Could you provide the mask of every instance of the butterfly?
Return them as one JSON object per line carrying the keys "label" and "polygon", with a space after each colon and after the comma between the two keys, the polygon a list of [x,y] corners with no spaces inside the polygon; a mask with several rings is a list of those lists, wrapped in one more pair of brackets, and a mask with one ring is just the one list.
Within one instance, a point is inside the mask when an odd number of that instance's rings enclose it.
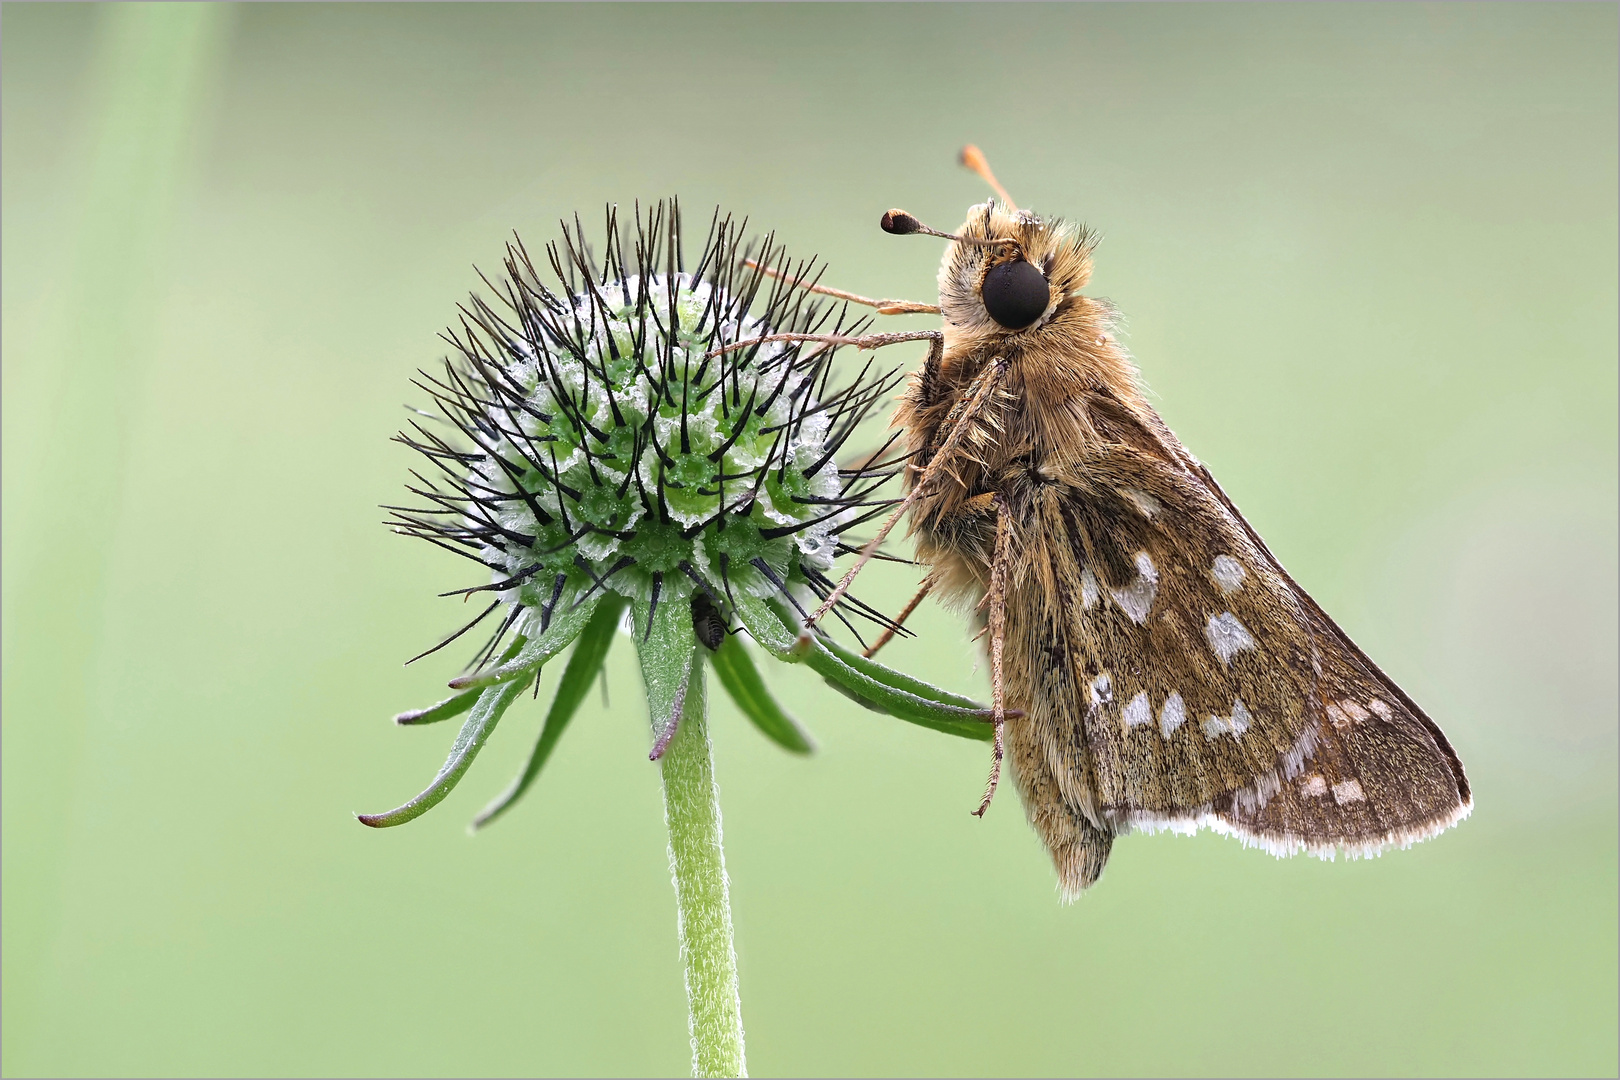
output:
{"label": "butterfly", "polygon": [[1116,310],[1086,293],[1096,240],[1083,228],[1018,209],[974,147],[962,156],[1000,195],[971,208],[957,233],[938,232],[898,209],[883,215],[886,232],[945,237],[937,304],[870,299],[816,285],[811,288],[889,312],[938,312],[942,330],[848,339],[864,347],[927,338],[930,352],[910,381],[895,417],[909,448],[906,498],[809,623],[831,607],[898,519],[908,519],[926,573],[922,590],[900,619],[930,592],[971,612],[989,652],[997,727],[991,778],[977,814],[989,807],[1005,753],[1029,820],[1051,853],[1062,893],[1070,900],[1099,879],[1116,837],[1134,831],[1221,831],[1277,855],[1366,856],[1426,839],[1466,817],[1473,804],[1463,766],[1442,731],[1336,624],[1290,576],[1210,474],[1147,403],[1134,364],[1115,336]]}

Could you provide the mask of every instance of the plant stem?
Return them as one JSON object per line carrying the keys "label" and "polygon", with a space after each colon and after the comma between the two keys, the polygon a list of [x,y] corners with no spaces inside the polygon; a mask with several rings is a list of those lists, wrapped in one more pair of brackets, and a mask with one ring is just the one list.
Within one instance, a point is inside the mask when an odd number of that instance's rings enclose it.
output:
{"label": "plant stem", "polygon": [[721,818],[706,720],[705,665],[701,647],[693,662],[678,732],[661,759],[671,866],[679,913],[678,925],[689,1003],[694,1077],[738,1077],[747,1075],[731,914],[723,855]]}

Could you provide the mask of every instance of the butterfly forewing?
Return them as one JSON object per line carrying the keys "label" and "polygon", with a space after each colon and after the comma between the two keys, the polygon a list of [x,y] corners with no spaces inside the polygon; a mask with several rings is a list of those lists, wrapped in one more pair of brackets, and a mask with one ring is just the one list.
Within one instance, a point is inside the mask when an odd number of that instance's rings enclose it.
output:
{"label": "butterfly forewing", "polygon": [[1443,733],[1306,597],[1318,647],[1321,671],[1315,705],[1321,718],[1312,754],[1297,773],[1263,804],[1234,804],[1220,808],[1215,823],[1279,855],[1297,852],[1371,854],[1392,846],[1405,846],[1439,832],[1464,817],[1472,806],[1464,772]]}

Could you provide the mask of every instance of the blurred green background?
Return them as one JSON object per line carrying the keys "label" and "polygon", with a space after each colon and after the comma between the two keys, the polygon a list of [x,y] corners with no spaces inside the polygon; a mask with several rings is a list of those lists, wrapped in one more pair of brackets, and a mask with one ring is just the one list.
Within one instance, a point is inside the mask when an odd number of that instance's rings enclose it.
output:
{"label": "blurred green background", "polygon": [[[397,805],[433,775],[452,733],[390,728],[391,713],[434,700],[463,655],[398,665],[456,623],[461,608],[432,594],[471,582],[459,561],[380,527],[413,458],[391,442],[414,371],[443,353],[436,335],[514,230],[542,245],[562,214],[679,192],[694,218],[717,202],[832,263],[826,281],[872,295],[931,299],[938,244],[881,235],[876,218],[894,204],[946,229],[986,193],[953,155],[976,140],[1021,203],[1085,220],[1104,234],[1093,291],[1114,298],[1161,413],[1216,474],[1292,572],[1445,728],[1471,772],[1478,810],[1442,839],[1370,862],[1279,861],[1212,836],[1124,839],[1101,885],[1072,908],[1058,905],[1051,870],[1011,791],[976,821],[987,750],[858,710],[801,669],[766,672],[823,741],[815,759],[789,759],[721,703],[714,718],[751,1068],[759,1074],[1616,1074],[1617,16],[1613,5],[1095,6],[408,6],[116,7],[5,4],[3,19],[3,1072],[21,1074],[682,1074],[689,1060],[659,793],[631,649],[611,658],[612,708],[592,697],[527,802],[476,839],[463,826],[520,765],[544,709],[517,708],[451,800],[409,828],[375,834],[349,815]],[[891,661],[978,695],[988,683],[958,618],[934,608]],[[916,580],[908,567],[880,567],[864,596],[894,611]]]}

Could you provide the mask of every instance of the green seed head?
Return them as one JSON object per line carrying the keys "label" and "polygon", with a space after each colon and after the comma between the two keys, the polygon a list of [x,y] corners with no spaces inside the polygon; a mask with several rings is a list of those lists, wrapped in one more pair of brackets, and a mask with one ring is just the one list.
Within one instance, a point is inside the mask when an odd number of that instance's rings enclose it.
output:
{"label": "green seed head", "polygon": [[802,586],[824,596],[842,533],[883,508],[866,500],[889,473],[840,473],[834,454],[896,383],[894,372],[828,389],[833,347],[822,342],[756,340],[785,333],[850,334],[865,328],[844,310],[821,307],[790,283],[814,276],[808,263],[791,264],[768,237],[750,263],[741,229],[717,213],[694,269],[684,270],[677,205],[660,203],[622,232],[614,210],[608,210],[604,260],[595,262],[575,234],[546,249],[556,286],[545,284],[521,244],[508,249],[500,309],[475,296],[453,341],[458,353],[428,385],[449,433],[421,423],[402,439],[431,459],[441,478],[413,491],[433,505],[396,511],[395,527],[451,548],[489,567],[491,583],[465,591],[488,592],[506,617],[479,657],[493,655],[507,633],[537,635],[556,614],[608,589],[643,602],[688,602],[696,590],[719,601],[741,589],[761,598]]}

